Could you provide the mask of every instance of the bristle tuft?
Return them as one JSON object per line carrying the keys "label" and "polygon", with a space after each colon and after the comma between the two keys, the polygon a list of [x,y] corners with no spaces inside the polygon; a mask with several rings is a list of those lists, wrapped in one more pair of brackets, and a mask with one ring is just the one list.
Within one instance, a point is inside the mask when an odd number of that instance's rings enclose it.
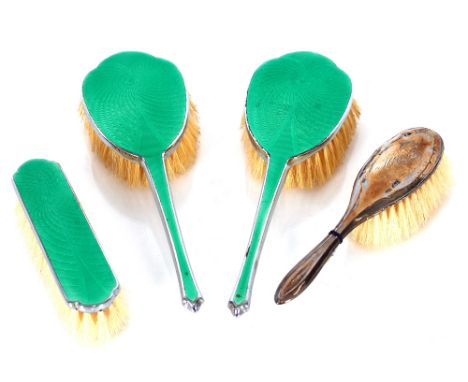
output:
{"label": "bristle tuft", "polygon": [[127,325],[128,317],[125,300],[121,290],[110,306],[103,310],[95,313],[84,313],[69,307],[65,318],[69,325],[69,330],[77,336],[83,342],[90,344],[106,342],[121,333]]}
{"label": "bristle tuft", "polygon": [[29,253],[32,261],[35,266],[40,274],[47,274],[48,268],[48,264],[46,260],[41,247],[26,215],[22,205],[18,202],[16,206],[16,212],[18,225],[23,234],[26,244]]}
{"label": "bristle tuft", "polygon": [[[360,114],[360,110],[357,103],[354,99],[346,119],[341,127],[334,137],[321,149],[306,160],[291,168],[285,182],[286,187],[291,188],[310,189],[324,184],[333,174],[342,161],[346,150],[354,135]],[[266,163],[250,140],[246,127],[245,116],[243,116],[241,125],[243,130],[242,138],[246,153],[250,171],[253,177],[257,179],[264,179],[266,168]]]}
{"label": "bristle tuft", "polygon": [[[144,170],[138,161],[133,161],[128,159],[112,148],[107,145],[95,131],[82,103],[79,108],[79,113],[83,121],[90,143],[91,148],[111,171],[126,182],[131,186],[148,186],[148,181]],[[175,150],[165,161],[167,172],[169,179],[184,173],[191,168],[196,158],[198,147],[199,130],[198,113],[195,105],[190,99],[189,106],[189,110],[185,129]]]}
{"label": "bristle tuft", "polygon": [[103,342],[117,335],[126,327],[127,319],[127,313],[125,300],[121,291],[109,307],[102,311],[97,313],[84,313],[68,306],[63,296],[47,261],[43,251],[39,244],[36,236],[22,206],[18,202],[16,210],[19,225],[26,239],[29,251],[33,261],[42,277],[45,285],[54,301],[59,315],[67,326],[70,332],[75,335],[81,340],[87,343]]}
{"label": "bristle tuft", "polygon": [[354,229],[350,236],[355,241],[364,246],[374,248],[383,247],[397,243],[406,240],[417,232],[423,227],[438,208],[447,194],[452,182],[450,167],[447,160],[444,155],[437,168],[434,172],[419,188],[397,203],[386,209],[363,223]]}

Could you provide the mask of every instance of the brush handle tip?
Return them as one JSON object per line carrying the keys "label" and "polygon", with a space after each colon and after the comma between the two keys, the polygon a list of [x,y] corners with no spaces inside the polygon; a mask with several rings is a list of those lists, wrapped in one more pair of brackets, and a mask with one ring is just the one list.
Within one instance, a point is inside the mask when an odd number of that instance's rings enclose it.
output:
{"label": "brush handle tip", "polygon": [[190,311],[194,313],[198,312],[200,310],[201,306],[204,302],[204,298],[200,296],[195,299],[189,299],[186,297],[182,298],[182,304]]}
{"label": "brush handle tip", "polygon": [[231,300],[228,303],[228,307],[234,317],[238,317],[249,311],[250,305],[250,301],[247,300],[240,303],[237,303]]}

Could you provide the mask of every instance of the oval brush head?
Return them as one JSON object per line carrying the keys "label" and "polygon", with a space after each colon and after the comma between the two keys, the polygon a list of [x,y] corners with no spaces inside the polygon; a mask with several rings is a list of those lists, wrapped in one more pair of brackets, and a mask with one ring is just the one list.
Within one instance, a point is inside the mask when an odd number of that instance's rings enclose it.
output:
{"label": "oval brush head", "polygon": [[20,201],[17,210],[20,226],[25,234],[33,260],[43,278],[55,301],[61,317],[71,331],[84,341],[101,341],[106,340],[118,334],[125,328],[127,320],[126,306],[118,283],[110,268],[75,196],[58,163],[42,160],[30,160],[22,165],[15,174],[13,180]]}
{"label": "oval brush head", "polygon": [[[360,110],[359,106],[355,100],[353,100],[350,110],[343,124],[333,138],[319,150],[307,159],[293,166],[286,177],[284,185],[287,188],[291,188],[308,189],[323,185],[334,173],[342,161],[346,150],[354,135],[360,114]],[[259,180],[264,179],[266,172],[267,164],[265,160],[259,153],[255,145],[253,144],[246,127],[245,114],[241,120],[242,135],[242,139],[247,158],[248,167],[250,172],[254,178]]]}
{"label": "oval brush head", "polygon": [[450,168],[447,157],[444,155],[433,174],[416,190],[395,204],[387,208],[358,226],[351,232],[350,236],[353,240],[361,245],[372,248],[384,247],[398,243],[408,239],[422,229],[431,218],[442,203],[449,191],[452,181]]}
{"label": "oval brush head", "polygon": [[168,237],[178,278],[183,304],[195,313],[204,301],[196,284],[186,252],[173,203],[168,181],[169,176],[182,172],[190,166],[194,159],[198,134],[197,114],[194,106],[190,103],[182,75],[173,63],[141,52],[122,52],[107,58],[86,76],[82,88],[83,97],[82,112],[93,145],[105,162],[113,168],[115,172],[132,184],[140,184],[149,183],[154,194]]}
{"label": "oval brush head", "polygon": [[[443,155],[444,151],[443,141],[439,134],[425,127],[405,130],[382,145],[361,168],[355,181],[348,208],[337,226],[283,278],[276,291],[275,300],[280,305],[295,298],[305,290],[317,275],[338,246],[348,234],[357,230],[357,237],[365,243],[378,244],[391,242],[406,238],[420,228],[440,203],[449,186],[448,168]],[[364,225],[363,232],[357,229]]]}
{"label": "oval brush head", "polygon": [[[301,170],[292,173],[293,182],[301,186],[323,182],[336,166],[344,151],[344,143],[350,140],[358,114],[357,106],[353,107],[351,82],[348,76],[326,57],[309,52],[296,52],[266,62],[255,71],[248,88],[245,112],[245,129],[249,139],[265,160],[264,176],[263,186],[252,232],[242,268],[233,294],[228,305],[233,315],[237,316],[248,311],[258,261],[268,228],[268,224],[277,199],[288,175],[294,167],[304,165],[307,175]],[[309,173],[320,176],[315,179],[310,178]],[[320,169],[312,170],[315,166]]]}
{"label": "oval brush head", "polygon": [[[114,174],[131,186],[148,186],[148,180],[144,168],[139,161],[132,160],[120,153],[105,142],[98,134],[92,124],[83,104],[84,103],[80,103],[79,112],[89,139],[90,146],[92,150]],[[169,180],[179,175],[183,174],[191,168],[196,159],[198,148],[198,142],[200,133],[197,108],[190,97],[189,104],[189,109],[185,129],[176,148],[172,154],[165,157],[165,163]]]}

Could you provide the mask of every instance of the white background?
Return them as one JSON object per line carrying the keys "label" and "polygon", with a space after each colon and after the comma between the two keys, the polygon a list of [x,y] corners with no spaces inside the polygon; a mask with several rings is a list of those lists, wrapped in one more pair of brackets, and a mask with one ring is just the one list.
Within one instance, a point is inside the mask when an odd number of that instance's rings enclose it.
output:
{"label": "white background", "polygon": [[[35,1],[2,2],[0,9],[0,86],[2,149],[0,172],[0,236],[2,244],[0,260],[0,381],[32,380],[65,381],[102,380],[176,380],[231,381],[235,380],[396,381],[466,381],[468,377],[468,255],[466,247],[467,190],[466,169],[468,88],[466,42],[468,31],[463,1],[406,1],[378,2],[353,1],[211,2],[198,0],[161,2]],[[247,174],[241,145],[239,124],[250,76],[263,61],[295,50],[312,50],[329,56],[352,77],[355,95],[362,108],[362,119],[343,166],[326,186],[315,192],[283,192],[272,222],[258,270],[251,311],[236,320],[225,307],[238,275],[256,207],[259,187]],[[173,193],[190,258],[206,302],[196,316],[181,307],[176,277],[161,224],[149,191],[133,191],[110,175],[89,151],[77,112],[82,79],[105,57],[122,50],[141,50],[176,62],[200,111],[202,133],[199,158],[192,172],[173,183]],[[10,178],[22,161],[40,156],[61,162],[126,293],[130,312],[130,326],[121,336],[106,345],[92,348],[81,345],[68,335],[30,258],[17,227],[14,212],[16,201]],[[387,250],[367,251],[346,240],[307,292],[290,304],[277,307],[272,296],[281,277],[334,226],[345,209],[356,172],[376,147],[402,129],[418,126],[432,127],[444,137],[456,184],[449,199],[424,231],[409,241]]]}

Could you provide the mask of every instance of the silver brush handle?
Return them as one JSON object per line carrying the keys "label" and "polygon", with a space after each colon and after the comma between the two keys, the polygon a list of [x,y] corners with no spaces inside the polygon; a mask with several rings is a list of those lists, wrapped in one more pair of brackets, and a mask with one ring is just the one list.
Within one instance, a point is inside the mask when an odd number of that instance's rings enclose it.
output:
{"label": "silver brush handle", "polygon": [[275,297],[275,302],[278,304],[283,304],[295,298],[305,290],[315,278],[327,261],[331,256],[336,248],[342,241],[343,237],[336,231],[331,231],[326,237],[295,266],[291,270],[283,279],[276,290]]}

